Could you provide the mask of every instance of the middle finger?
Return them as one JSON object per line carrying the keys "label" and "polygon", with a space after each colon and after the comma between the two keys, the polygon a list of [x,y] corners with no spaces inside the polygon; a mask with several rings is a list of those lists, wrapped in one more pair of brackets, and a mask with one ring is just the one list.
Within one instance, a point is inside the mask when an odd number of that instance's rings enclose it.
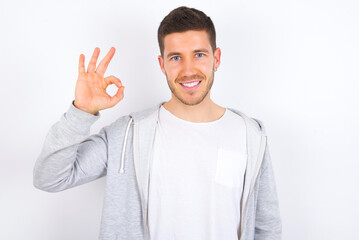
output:
{"label": "middle finger", "polygon": [[88,66],[88,68],[87,72],[90,73],[91,73],[95,72],[97,60],[100,52],[100,50],[97,46],[94,51]]}
{"label": "middle finger", "polygon": [[115,51],[115,49],[116,48],[112,47],[111,48],[105,57],[99,64],[96,70],[96,72],[102,75],[104,75],[105,72],[111,60],[114,55]]}

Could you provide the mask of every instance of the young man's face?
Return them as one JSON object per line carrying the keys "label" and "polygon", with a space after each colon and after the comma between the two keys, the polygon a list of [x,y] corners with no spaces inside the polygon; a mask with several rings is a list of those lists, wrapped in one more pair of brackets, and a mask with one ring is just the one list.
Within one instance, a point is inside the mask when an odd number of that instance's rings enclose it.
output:
{"label": "young man's face", "polygon": [[159,56],[158,58],[162,72],[166,75],[167,81],[172,93],[172,97],[186,105],[195,105],[200,103],[205,99],[211,97],[208,94],[212,86],[214,78],[214,71],[219,67],[221,50],[217,48],[214,53],[209,40],[209,36],[206,31],[195,31],[191,30],[185,32],[168,34],[164,38],[164,49],[163,56]]}

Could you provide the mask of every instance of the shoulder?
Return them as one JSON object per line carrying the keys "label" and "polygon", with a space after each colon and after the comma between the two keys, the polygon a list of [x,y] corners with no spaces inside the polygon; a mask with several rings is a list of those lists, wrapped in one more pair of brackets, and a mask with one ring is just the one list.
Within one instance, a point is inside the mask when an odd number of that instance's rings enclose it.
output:
{"label": "shoulder", "polygon": [[113,128],[116,128],[127,127],[127,125],[131,120],[131,118],[133,122],[138,122],[145,119],[150,116],[157,113],[162,103],[160,103],[144,109],[132,112],[126,115],[120,117],[115,121],[111,124]]}
{"label": "shoulder", "polygon": [[133,122],[138,122],[143,120],[153,115],[154,114],[158,114],[158,112],[160,108],[163,103],[163,102],[156,104],[150,107],[137,111],[130,113],[129,116],[131,118],[135,121]]}
{"label": "shoulder", "polygon": [[242,117],[245,122],[247,126],[254,128],[254,129],[262,134],[266,135],[264,125],[262,121],[256,118],[248,116],[248,115],[234,108],[226,108],[237,114],[241,117]]}
{"label": "shoulder", "polygon": [[258,119],[251,117],[250,119],[255,122],[256,122],[256,126],[258,129],[260,131],[264,133],[265,133],[265,130],[263,122]]}

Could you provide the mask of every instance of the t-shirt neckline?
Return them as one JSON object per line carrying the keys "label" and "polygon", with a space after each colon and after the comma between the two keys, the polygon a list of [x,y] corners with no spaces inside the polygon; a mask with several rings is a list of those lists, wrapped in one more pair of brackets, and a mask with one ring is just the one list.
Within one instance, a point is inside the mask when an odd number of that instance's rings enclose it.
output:
{"label": "t-shirt neckline", "polygon": [[226,107],[224,113],[220,118],[210,122],[193,122],[182,119],[178,117],[173,114],[162,105],[161,104],[160,110],[161,110],[168,116],[174,120],[177,121],[181,122],[185,124],[198,125],[212,125],[222,121],[225,117],[227,114],[228,110]]}

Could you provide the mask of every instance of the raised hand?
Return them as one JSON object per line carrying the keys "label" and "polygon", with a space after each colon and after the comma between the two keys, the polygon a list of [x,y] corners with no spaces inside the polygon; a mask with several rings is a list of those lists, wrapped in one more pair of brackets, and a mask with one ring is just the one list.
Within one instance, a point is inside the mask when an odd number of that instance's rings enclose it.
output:
{"label": "raised hand", "polygon": [[[113,46],[107,54],[99,64],[97,68],[96,67],[97,60],[100,52],[100,48],[95,48],[91,59],[88,66],[87,72],[84,65],[85,57],[82,53],[79,59],[79,73],[76,85],[75,92],[75,100],[74,105],[78,108],[89,113],[94,114],[101,110],[113,107],[120,101],[124,98],[124,87],[119,79],[113,76],[111,76],[104,78],[104,74],[115,52],[115,48]],[[107,85],[115,84],[118,88],[117,92],[112,98],[106,91]]]}

